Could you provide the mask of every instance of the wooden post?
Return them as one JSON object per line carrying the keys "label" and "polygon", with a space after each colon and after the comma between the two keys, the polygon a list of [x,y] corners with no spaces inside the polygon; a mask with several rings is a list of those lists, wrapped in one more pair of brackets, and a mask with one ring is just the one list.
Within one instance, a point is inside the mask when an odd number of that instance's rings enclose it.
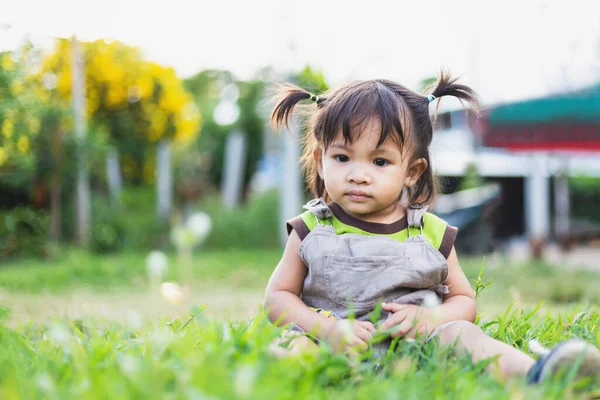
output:
{"label": "wooden post", "polygon": [[62,135],[62,131],[58,123],[51,135],[51,137],[49,149],[52,155],[53,161],[53,166],[50,181],[50,239],[56,242],[60,242],[62,230],[61,223],[61,211],[62,207],[61,190],[62,184],[63,162]]}
{"label": "wooden post", "polygon": [[88,240],[90,229],[90,192],[87,174],[87,168],[86,157],[84,147],[84,142],[87,132],[85,89],[85,77],[83,61],[78,40],[74,35],[72,41],[72,84],[73,110],[75,126],[75,136],[77,140],[77,160],[76,219],[77,223],[76,228],[76,238],[79,244],[82,245]]}
{"label": "wooden post", "polygon": [[569,236],[570,226],[570,204],[568,178],[568,158],[564,157],[562,160],[560,169],[554,178],[555,220],[555,231],[556,237],[564,251],[570,249],[570,240]]}
{"label": "wooden post", "polygon": [[548,158],[546,154],[537,153],[532,155],[530,173],[525,179],[525,197],[526,225],[533,258],[538,259],[542,257],[544,245],[548,237],[550,212],[549,201],[549,181],[547,167]]}
{"label": "wooden post", "polygon": [[280,189],[280,220],[279,226],[280,230],[280,243],[285,246],[287,239],[287,232],[285,222],[299,213],[302,209],[302,188],[301,175],[299,163],[300,154],[299,135],[296,128],[297,124],[293,122],[291,134],[287,132],[283,132],[281,136],[283,144],[283,150],[281,159],[282,169]]}
{"label": "wooden post", "polygon": [[109,193],[112,205],[114,208],[118,208],[120,204],[121,193],[122,189],[122,183],[119,162],[119,154],[117,148],[112,148],[107,152],[106,165],[107,180],[109,191]]}
{"label": "wooden post", "polygon": [[230,209],[238,206],[241,198],[246,159],[246,135],[239,131],[234,131],[228,135],[226,144],[222,188],[223,202],[226,207]]}
{"label": "wooden post", "polygon": [[170,147],[170,143],[167,139],[159,141],[157,148],[157,161],[156,176],[157,180],[156,184],[157,194],[157,215],[161,220],[166,221],[169,217],[171,212],[173,191]]}

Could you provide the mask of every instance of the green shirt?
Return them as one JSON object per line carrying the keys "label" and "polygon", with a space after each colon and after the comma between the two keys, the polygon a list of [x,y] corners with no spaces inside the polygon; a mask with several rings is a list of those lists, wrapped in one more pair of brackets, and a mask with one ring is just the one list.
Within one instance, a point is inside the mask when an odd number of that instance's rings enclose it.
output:
{"label": "green shirt", "polygon": [[[330,220],[337,234],[354,233],[366,235],[383,235],[404,242],[409,237],[407,217],[405,216],[399,220],[389,224],[369,222],[361,220],[348,214],[336,203],[330,203],[329,207],[334,215]],[[423,217],[423,236],[447,259],[454,245],[458,229],[435,215],[430,213],[425,213]],[[302,240],[312,231],[317,224],[316,218],[309,210],[292,219],[287,222],[288,235],[294,229]],[[410,227],[410,236],[420,235],[420,228]],[[322,223],[331,223],[327,220],[322,220]]]}

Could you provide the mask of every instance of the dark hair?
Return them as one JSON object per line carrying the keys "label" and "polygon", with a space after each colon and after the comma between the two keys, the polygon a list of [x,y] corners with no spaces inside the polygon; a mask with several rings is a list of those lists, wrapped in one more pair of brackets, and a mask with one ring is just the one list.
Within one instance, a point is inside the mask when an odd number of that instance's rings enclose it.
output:
{"label": "dark hair", "polygon": [[[428,167],[419,180],[408,192],[408,203],[412,206],[431,204],[435,195],[436,187],[431,167],[429,151],[433,133],[433,126],[429,111],[429,99],[397,83],[387,80],[378,80],[356,81],[328,91],[316,98],[303,89],[292,85],[285,85],[275,99],[276,103],[271,118],[272,124],[279,129],[283,124],[287,125],[297,103],[304,100],[312,100],[315,105],[307,122],[306,130],[302,138],[303,152],[301,160],[307,183],[314,196],[329,200],[323,180],[319,177],[313,155],[314,149],[321,146],[325,151],[341,130],[345,141],[351,143],[353,138],[362,131],[361,126],[375,118],[379,120],[381,128],[378,146],[390,139],[402,149],[408,135],[412,159],[424,158],[428,162]],[[479,100],[477,94],[467,86],[456,83],[457,79],[452,79],[449,74],[442,71],[431,93],[437,99],[444,96],[453,96],[470,103],[475,114],[479,111]]]}

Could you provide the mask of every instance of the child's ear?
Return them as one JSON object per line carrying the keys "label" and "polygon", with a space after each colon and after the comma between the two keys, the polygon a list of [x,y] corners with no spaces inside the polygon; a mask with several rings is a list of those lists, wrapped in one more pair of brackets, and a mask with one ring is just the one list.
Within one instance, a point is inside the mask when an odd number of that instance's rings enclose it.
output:
{"label": "child's ear", "polygon": [[317,171],[320,178],[323,179],[323,175],[322,158],[322,153],[321,149],[318,147],[314,149],[313,154],[317,167]]}
{"label": "child's ear", "polygon": [[408,169],[405,179],[405,187],[411,187],[416,184],[419,179],[428,166],[428,161],[424,158],[419,158],[411,162]]}

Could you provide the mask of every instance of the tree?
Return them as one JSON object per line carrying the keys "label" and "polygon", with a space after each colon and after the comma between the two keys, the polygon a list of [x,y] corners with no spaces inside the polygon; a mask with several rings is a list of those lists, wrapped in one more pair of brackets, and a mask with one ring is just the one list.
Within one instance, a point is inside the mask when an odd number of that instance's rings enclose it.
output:
{"label": "tree", "polygon": [[292,76],[292,80],[296,82],[300,86],[305,89],[313,93],[318,94],[325,92],[329,88],[325,80],[323,73],[310,67],[311,66],[307,65],[297,75]]}
{"label": "tree", "polygon": [[5,186],[16,192],[27,188],[35,172],[35,155],[32,149],[32,143],[37,136],[40,126],[40,117],[41,109],[34,93],[31,89],[31,83],[27,78],[27,72],[30,66],[29,53],[33,48],[29,45],[25,45],[20,52],[10,53],[0,53],[0,185]]}
{"label": "tree", "polygon": [[[149,151],[158,142],[164,139],[174,140],[175,144],[189,144],[198,132],[201,116],[190,95],[186,90],[174,70],[143,59],[139,49],[115,41],[110,43],[103,40],[83,43],[82,50],[85,63],[85,74],[87,105],[87,114],[91,124],[99,134],[105,135],[110,145],[118,149],[121,154],[122,166],[126,178],[135,183],[150,182],[154,180],[154,152]],[[44,59],[39,78],[56,81],[56,93],[64,104],[70,103],[71,91],[70,39],[58,39],[54,52]]]}

